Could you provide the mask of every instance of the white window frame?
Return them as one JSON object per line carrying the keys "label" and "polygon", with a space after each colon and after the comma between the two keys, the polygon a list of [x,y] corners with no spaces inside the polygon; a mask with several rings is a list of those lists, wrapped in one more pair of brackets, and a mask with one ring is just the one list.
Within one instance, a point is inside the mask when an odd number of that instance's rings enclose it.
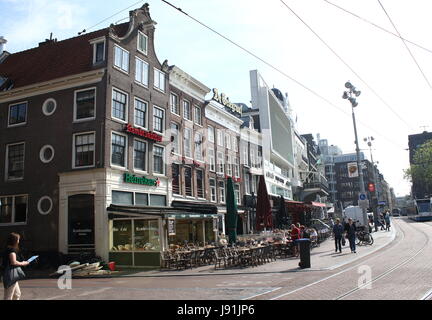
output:
{"label": "white window frame", "polygon": [[[180,128],[180,124],[174,121],[172,121],[171,123],[170,121],[170,125],[171,137],[172,135],[172,125],[174,124],[178,127],[177,134],[177,139],[178,153],[174,152],[172,153],[176,155],[181,155],[182,153],[182,144],[181,142],[183,138],[182,132]],[[173,143],[175,142],[170,142]]]}
{"label": "white window frame", "polygon": [[238,152],[238,144],[237,137],[238,136],[234,135],[232,137],[232,150],[236,152]]}
{"label": "white window frame", "polygon": [[240,163],[239,157],[235,156],[234,157],[234,175],[236,178],[240,178],[240,165],[239,161]]}
{"label": "white window frame", "polygon": [[[110,134],[110,152],[109,157],[110,155],[110,165],[112,168],[127,169],[128,159],[128,136],[125,134],[124,133],[112,130]],[[123,167],[112,163],[112,151],[113,153],[112,146],[112,140],[113,134],[116,134],[125,137],[125,166]]]}
{"label": "white window frame", "polygon": [[[129,75],[130,65],[130,52],[127,50],[116,44],[114,46],[114,55],[113,64],[114,68],[120,71]],[[120,48],[118,49],[122,50],[122,57],[121,62],[122,66],[117,66],[116,63],[116,48]],[[127,70],[123,69],[123,56],[124,52],[126,52],[128,56],[128,61]]]}
{"label": "white window frame", "polygon": [[[72,169],[76,169],[91,168],[95,167],[96,145],[96,131],[88,131],[84,132],[77,132],[73,134],[72,145]],[[90,135],[88,134],[93,134],[94,136],[94,144],[93,161],[93,165],[87,166],[75,166],[75,161],[76,153],[75,146],[76,136],[81,135]]]}
{"label": "white window frame", "polygon": [[[153,85],[155,89],[164,93],[165,93],[166,87],[166,74],[160,70],[156,68],[154,68],[154,78]],[[161,88],[160,87],[160,75],[163,75],[164,79],[164,85],[163,89]],[[155,76],[158,75],[158,77]]]}
{"label": "white window frame", "polygon": [[[96,115],[97,95],[97,88],[95,87],[90,87],[88,88],[76,90],[74,92],[74,103],[73,118],[73,122],[80,122],[91,121],[96,119]],[[94,116],[92,117],[85,118],[81,119],[77,119],[77,93],[85,91],[89,91],[90,90],[94,90]]]}
{"label": "white window frame", "polygon": [[[165,109],[162,108],[156,105],[153,105],[153,115],[152,127],[153,131],[158,133],[163,134],[165,130],[165,124],[166,118]],[[158,109],[158,110],[162,111],[163,116],[162,123],[162,130],[160,131],[156,131],[154,127],[154,123],[155,117],[154,109]]]}
{"label": "white window frame", "polygon": [[[208,140],[209,142],[214,143],[215,141],[215,128],[212,126],[208,126]],[[211,135],[210,133],[211,131]]]}
{"label": "white window frame", "polygon": [[231,150],[231,135],[227,132],[226,131],[224,135],[225,141],[225,145],[227,149]]}
{"label": "white window frame", "polygon": [[[199,126],[202,127],[203,123],[202,115],[202,111],[201,107],[197,106],[199,105],[194,105],[193,108],[193,115],[194,123]],[[197,122],[196,111],[198,108],[200,116],[199,118],[199,122]]]}
{"label": "white window frame", "polygon": [[[196,169],[195,172],[195,179],[194,177],[195,185],[196,195],[197,199],[200,199],[205,200],[206,193],[205,176],[205,170],[201,169]],[[203,197],[199,197],[198,192],[198,172],[199,170],[202,174],[202,193]]]}
{"label": "white window frame", "polygon": [[[148,88],[149,76],[149,72],[150,68],[149,63],[148,63],[142,59],[136,56],[135,57],[135,76],[134,80],[136,84],[146,87],[144,88]],[[147,66],[147,83],[143,82],[143,78],[144,72],[140,75],[140,80],[137,79],[138,73],[137,74],[137,69],[138,63],[142,63],[142,64]],[[144,69],[141,70],[144,71]]]}
{"label": "white window frame", "polygon": [[[219,202],[221,203],[225,203],[226,201],[226,186],[224,181],[219,180],[217,183],[217,188],[219,192],[218,191],[219,198]],[[223,185],[223,188],[220,187],[220,183],[224,184]],[[223,190],[223,195],[222,193]]]}
{"label": "white window frame", "polygon": [[[240,185],[238,184],[234,184],[234,194],[237,201],[237,205],[241,205],[241,194]],[[238,188],[238,191],[235,189]]]}
{"label": "white window frame", "polygon": [[228,154],[227,156],[226,169],[226,174],[230,177],[234,176],[233,175],[232,166],[232,156]]}
{"label": "white window frame", "polygon": [[224,147],[224,143],[225,143],[224,139],[225,139],[223,130],[221,129],[216,129],[217,133],[217,145],[223,147]]}
{"label": "white window frame", "polygon": [[[8,110],[8,118],[7,127],[9,128],[23,126],[27,124],[28,114],[28,101],[20,101],[22,102],[18,102],[10,104],[9,103]],[[11,107],[20,104],[26,104],[26,117],[25,122],[14,124],[11,125],[10,122],[10,115]]]}
{"label": "white window frame", "polygon": [[[203,157],[203,135],[199,132],[195,132],[194,135],[194,158],[199,161],[203,162],[204,158]],[[197,142],[196,138],[198,135],[200,139],[199,150],[201,152],[197,152],[198,148],[195,146],[197,146]]]}
{"label": "white window frame", "polygon": [[[142,32],[138,30],[137,43],[137,51],[147,56],[148,50],[148,36]],[[142,35],[145,39],[146,43],[146,49],[145,51],[141,50],[140,45],[139,47],[140,42],[139,40]]]}
{"label": "white window frame", "polygon": [[[133,122],[135,127],[138,127],[143,129],[148,130],[148,121],[149,107],[149,103],[146,101],[137,97],[134,97],[134,102],[133,117],[134,121]],[[146,106],[145,117],[144,122],[144,126],[141,126],[136,123],[136,108],[135,104],[137,100],[138,101],[144,103]]]}
{"label": "white window frame", "polygon": [[[93,65],[103,63],[106,59],[106,39],[104,38],[99,38],[101,39],[96,39],[90,42],[93,46]],[[103,49],[103,56],[102,61],[96,62],[97,46],[97,45],[101,43],[103,43],[104,44]]]}
{"label": "white window frame", "polygon": [[[184,156],[187,158],[192,159],[193,155],[193,130],[190,128],[185,127],[183,130],[183,144]],[[186,132],[188,132],[190,133],[189,138],[189,146],[187,146],[186,141]],[[186,153],[188,149],[190,153],[187,155]],[[190,148],[187,148],[188,147]]]}
{"label": "white window frame", "polygon": [[[126,92],[119,89],[115,87],[112,87],[111,93],[111,98],[110,102],[111,108],[111,119],[114,121],[120,122],[126,124],[128,123],[128,119],[129,113],[128,115],[129,103],[129,94]],[[113,96],[114,90],[126,95],[125,115],[125,120],[123,120],[114,116],[113,113]]]}
{"label": "white window frame", "polygon": [[245,194],[250,195],[251,193],[251,183],[250,179],[251,177],[249,173],[245,172],[243,174],[244,178],[245,192]]}
{"label": "white window frame", "polygon": [[[225,161],[224,156],[225,158],[224,152],[220,151],[217,151],[217,158],[216,169],[218,174],[224,174],[225,172],[224,167]],[[222,156],[223,157],[219,157],[220,153]],[[218,170],[221,169],[222,169],[222,171]],[[220,161],[221,160],[223,161]]]}
{"label": "white window frame", "polygon": [[[0,226],[10,226],[23,225],[27,225],[28,218],[29,202],[29,195],[27,194],[19,194],[17,195],[4,195],[0,196],[0,198],[4,198],[11,197],[13,198],[12,203],[12,214],[11,221],[13,222],[7,223],[0,223]],[[18,197],[23,197],[26,196],[27,198],[26,222],[14,222],[15,220],[15,198]]]}
{"label": "white window frame", "polygon": [[[9,182],[20,181],[24,180],[25,166],[25,150],[26,152],[25,140],[24,142],[20,142],[8,144],[7,143],[6,147],[5,170],[5,182]],[[24,166],[23,173],[23,177],[20,178],[8,179],[8,174],[9,158],[8,160],[9,152],[9,147],[11,146],[18,145],[19,145],[22,144],[24,145],[24,158],[23,162],[24,162],[23,168]]]}
{"label": "white window frame", "polygon": [[[170,92],[170,108],[170,112],[176,115],[180,116],[180,110],[179,97],[178,95],[172,92]],[[172,99],[171,97],[174,96],[177,98],[177,109],[178,113],[177,113],[173,111]]]}
{"label": "white window frame", "polygon": [[[147,141],[135,137],[133,138],[132,153],[132,159],[133,165],[132,163],[133,169],[133,171],[138,173],[147,174],[148,172],[148,165],[149,163],[148,158],[149,160],[148,145],[149,145]],[[145,144],[145,170],[142,170],[135,167],[135,140],[141,142]]]}
{"label": "white window frame", "polygon": [[[154,176],[162,176],[162,177],[166,175],[166,163],[165,159],[166,155],[166,150],[165,146],[158,144],[154,143],[156,144],[153,144],[152,157],[152,172]],[[163,173],[155,173],[154,170],[154,148],[156,147],[161,147],[163,150],[162,160],[163,164],[162,165]]]}
{"label": "white window frame", "polygon": [[[209,181],[210,198],[210,202],[215,203],[217,202],[218,196],[217,187],[217,183],[216,179],[212,178],[210,178]],[[214,200],[212,200],[212,190],[214,190]],[[214,186],[211,185],[211,181],[214,181]]]}
{"label": "white window frame", "polygon": [[[212,172],[216,172],[215,150],[214,148],[210,148],[209,147],[208,152],[209,170]],[[213,170],[212,168],[213,166]]]}
{"label": "white window frame", "polygon": [[[193,121],[193,112],[191,108],[192,105],[189,100],[184,99],[182,100],[183,112],[183,118],[188,121]],[[185,118],[185,104],[186,102],[189,106],[189,112],[190,118],[189,120],[186,116]]]}

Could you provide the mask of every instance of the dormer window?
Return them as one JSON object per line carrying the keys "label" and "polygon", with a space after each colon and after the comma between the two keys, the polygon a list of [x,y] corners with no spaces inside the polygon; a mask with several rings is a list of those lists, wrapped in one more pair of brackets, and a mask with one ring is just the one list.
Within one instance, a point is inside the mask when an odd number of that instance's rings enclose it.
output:
{"label": "dormer window", "polygon": [[145,34],[139,31],[138,32],[138,36],[137,47],[138,51],[139,51],[144,54],[147,55],[147,52],[148,38]]}
{"label": "dormer window", "polygon": [[100,38],[98,39],[94,39],[91,43],[93,46],[93,64],[97,64],[102,62],[105,61],[105,38]]}

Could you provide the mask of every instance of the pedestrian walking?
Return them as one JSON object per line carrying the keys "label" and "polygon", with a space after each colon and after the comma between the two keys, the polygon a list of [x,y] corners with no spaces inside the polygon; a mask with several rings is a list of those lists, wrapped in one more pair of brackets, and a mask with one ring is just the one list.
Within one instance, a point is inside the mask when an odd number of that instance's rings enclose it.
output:
{"label": "pedestrian walking", "polygon": [[386,229],[386,231],[390,231],[390,216],[389,212],[388,212],[385,217]]}
{"label": "pedestrian walking", "polygon": [[336,219],[336,223],[333,227],[333,232],[335,240],[335,252],[337,253],[339,249],[339,253],[343,252],[342,251],[342,240],[344,229],[341,223],[339,218]]}
{"label": "pedestrian walking", "polygon": [[291,231],[290,236],[291,234],[291,239],[293,242],[293,246],[294,250],[293,255],[296,256],[298,255],[298,251],[299,251],[297,247],[298,241],[296,240],[300,239],[300,229],[295,226],[297,225],[292,224],[291,227]]}
{"label": "pedestrian walking", "polygon": [[16,233],[11,233],[8,237],[7,241],[7,245],[3,254],[3,274],[4,296],[4,300],[19,300],[21,295],[20,287],[19,286],[18,281],[25,276],[23,272],[20,267],[24,267],[29,265],[29,261],[18,262],[17,257],[19,250],[20,235]]}
{"label": "pedestrian walking", "polygon": [[349,241],[350,245],[350,248],[352,253],[356,253],[356,247],[355,243],[356,235],[356,228],[355,224],[351,218],[348,219],[347,233],[347,237]]}

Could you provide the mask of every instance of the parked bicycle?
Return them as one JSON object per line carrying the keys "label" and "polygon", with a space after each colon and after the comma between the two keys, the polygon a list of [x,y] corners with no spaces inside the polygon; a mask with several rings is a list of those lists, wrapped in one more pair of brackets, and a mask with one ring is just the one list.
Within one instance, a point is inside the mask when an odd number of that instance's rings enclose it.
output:
{"label": "parked bicycle", "polygon": [[356,232],[356,245],[371,245],[375,242],[371,233],[367,233],[364,231],[360,231]]}

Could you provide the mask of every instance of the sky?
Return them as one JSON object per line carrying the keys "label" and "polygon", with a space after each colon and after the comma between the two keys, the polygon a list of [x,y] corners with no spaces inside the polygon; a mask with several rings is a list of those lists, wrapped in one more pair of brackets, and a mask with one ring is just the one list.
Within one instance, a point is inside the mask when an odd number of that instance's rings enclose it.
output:
{"label": "sky", "polygon": [[[284,75],[225,40],[159,0],[149,0],[151,18],[156,21],[155,45],[158,58],[161,62],[167,59],[170,65],[176,65],[210,88],[217,88],[228,96],[232,102],[241,102],[251,105],[249,70],[258,70],[268,84],[288,93],[300,134],[312,133],[341,148],[344,153],[355,153],[354,134],[350,102],[341,98],[348,80],[361,92],[355,114],[361,151],[370,159],[369,148],[362,138],[374,136],[372,151],[374,161],[378,161],[378,168],[399,197],[410,193],[410,183],[403,178],[403,170],[409,167],[408,135],[432,130],[432,85],[432,53],[407,42],[410,53],[401,39],[385,32],[339,9],[323,0],[264,0],[171,0],[172,4],[222,34],[280,70]],[[35,47],[53,33],[53,37],[61,40],[75,36],[81,30],[93,31],[127,20],[129,10],[139,7],[147,1],[81,0],[0,0],[0,32],[8,41],[5,49],[12,53]],[[389,17],[403,38],[432,51],[432,20],[429,16],[432,8],[431,0],[362,0],[327,0],[396,34]],[[328,48],[301,20],[305,22],[333,51]]]}

